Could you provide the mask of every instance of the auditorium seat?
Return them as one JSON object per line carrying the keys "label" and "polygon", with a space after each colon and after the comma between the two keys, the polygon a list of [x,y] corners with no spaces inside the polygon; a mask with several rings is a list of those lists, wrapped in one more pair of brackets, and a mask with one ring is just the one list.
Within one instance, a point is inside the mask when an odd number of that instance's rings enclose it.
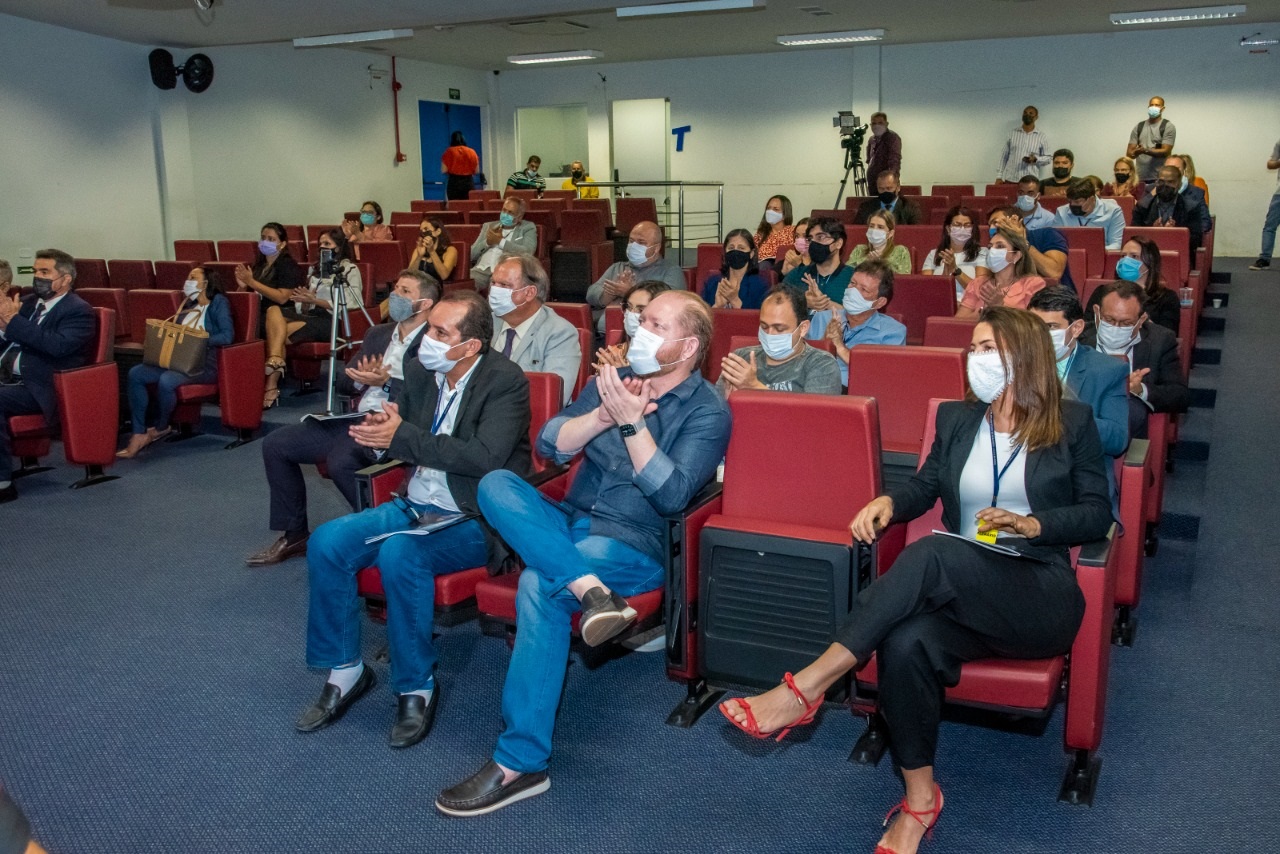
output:
{"label": "auditorium seat", "polygon": [[394,229],[399,226],[412,226],[416,228],[421,222],[423,215],[421,212],[411,211],[395,211],[391,213],[389,225]]}
{"label": "auditorium seat", "polygon": [[573,211],[594,210],[599,212],[603,218],[607,233],[613,231],[613,213],[610,200],[606,198],[599,198],[595,199],[571,199],[568,210]]}
{"label": "auditorium seat", "polygon": [[591,331],[593,328],[591,311],[590,306],[585,303],[546,302],[545,304],[561,317],[568,321],[577,328]]}
{"label": "auditorium seat", "polygon": [[[958,685],[946,689],[947,702],[1024,718],[1045,718],[1052,713],[1060,697],[1065,701],[1064,744],[1071,760],[1058,799],[1072,804],[1091,804],[1101,763],[1096,754],[1102,739],[1108,682],[1113,616],[1114,567],[1110,538],[1072,550],[1072,562],[1085,602],[1085,615],[1068,656],[1030,660],[985,659],[962,664]],[[868,727],[853,749],[851,760],[862,763],[878,764],[887,745],[887,734],[874,699],[866,693],[877,685],[877,662],[874,654],[855,675],[854,711],[868,715]],[[907,524],[907,542],[913,542],[942,526],[940,501],[931,512]],[[937,404],[943,401],[931,402],[925,446],[931,445]]]}
{"label": "auditorium seat", "polygon": [[[706,520],[698,546],[701,569],[698,638],[700,675],[714,685],[736,684],[766,687],[776,684],[782,672],[797,671],[827,648],[833,632],[848,612],[856,593],[872,580],[877,548],[853,543],[848,525],[856,511],[881,493],[879,428],[875,400],[859,397],[745,390],[728,397],[734,425],[725,459],[721,510]],[[785,466],[775,464],[781,436],[805,452],[789,455]]]}
{"label": "auditorium seat", "polygon": [[468,199],[466,200],[450,200],[447,204],[447,210],[459,212],[463,213],[483,210],[483,201],[478,199]]}
{"label": "auditorium seat", "polygon": [[621,304],[615,304],[606,307],[604,310],[604,327],[606,338],[611,334],[615,332],[619,335],[619,341],[624,332],[623,311]]}
{"label": "auditorium seat", "polygon": [[[307,225],[305,229],[307,241],[312,244],[317,243],[321,235],[334,229],[341,230],[341,224],[334,224],[330,225]],[[248,264],[252,264],[251,260]]]}
{"label": "auditorium seat", "polygon": [[175,259],[186,262],[194,266],[218,260],[214,242],[210,240],[175,240],[173,244]]}
{"label": "auditorium seat", "polygon": [[607,220],[598,208],[581,209],[576,206],[583,200],[575,200],[575,207],[561,214],[559,243],[553,251],[551,269],[551,294],[559,301],[580,302],[585,300],[587,288],[602,276],[612,263],[614,247],[607,235]]}
{"label": "auditorium seat", "polygon": [[1006,197],[986,195],[982,196],[966,195],[960,199],[960,205],[975,211],[975,223],[982,223],[986,222],[991,211],[996,208],[1009,206],[1010,202]]}
{"label": "auditorium seat", "polygon": [[973,330],[977,323],[976,319],[934,316],[927,318],[923,344],[927,347],[936,347],[957,348],[967,351],[971,344]]}
{"label": "auditorium seat", "polygon": [[356,256],[361,263],[370,265],[370,280],[375,296],[383,287],[394,283],[398,273],[405,268],[407,260],[400,243],[394,239],[384,241],[364,241],[356,245]]}
{"label": "auditorium seat", "polygon": [[1129,646],[1133,644],[1137,620],[1132,612],[1140,604],[1146,540],[1145,534],[1148,491],[1155,486],[1147,439],[1132,439],[1125,456],[1114,461],[1115,475],[1119,505],[1119,524],[1114,535],[1113,548],[1115,555],[1115,585],[1114,602],[1116,611],[1111,640],[1118,645]]}
{"label": "auditorium seat", "polygon": [[416,199],[410,201],[410,211],[414,213],[431,213],[443,211],[445,203],[443,200],[428,200]]}
{"label": "auditorium seat", "polygon": [[[743,348],[756,346],[760,345],[758,336],[734,335],[730,339],[728,352],[735,352]],[[805,339],[805,343],[809,346],[834,356],[834,346],[829,339],[823,338],[821,339]]]}
{"label": "auditorium seat", "polygon": [[1106,237],[1106,230],[1099,226],[1055,226],[1066,238],[1069,248],[1077,248],[1085,250],[1088,275],[1092,277],[1100,277],[1105,263],[1106,249],[1105,243]]}
{"label": "auditorium seat", "polygon": [[1126,226],[1132,226],[1133,214],[1136,203],[1136,199],[1131,196],[1115,196],[1117,197],[1109,197],[1118,204],[1122,211]]}
{"label": "auditorium seat", "polygon": [[875,398],[878,403],[880,442],[885,453],[909,455],[911,469],[915,468],[918,456],[925,450],[924,437],[931,426],[927,416],[931,399],[960,399],[966,392],[965,351],[954,348],[928,347],[909,347],[865,344],[850,349],[848,394]]}
{"label": "auditorium seat", "polygon": [[258,254],[258,242],[250,240],[222,240],[217,242],[218,257],[220,261],[238,263],[252,268]]}
{"label": "auditorium seat", "polygon": [[523,199],[527,202],[536,199],[538,195],[538,191],[534,189],[519,189],[508,187],[503,191],[503,198],[513,197]]}
{"label": "auditorium seat", "polygon": [[155,287],[154,280],[154,269],[151,260],[124,260],[114,259],[107,262],[107,266],[109,274],[110,287],[123,288],[128,291],[136,289],[151,289]]}
{"label": "auditorium seat", "polygon": [[544,194],[542,198],[534,199],[526,203],[526,217],[531,212],[553,213],[557,214],[567,209],[569,199],[565,197],[548,196]]}
{"label": "auditorium seat", "polygon": [[934,184],[931,188],[931,196],[940,197],[945,199],[948,207],[960,206],[962,197],[974,195],[974,184]]}
{"label": "auditorium seat", "polygon": [[955,283],[949,276],[897,275],[894,279],[894,295],[886,310],[901,316],[902,322],[907,326],[907,343],[913,345],[923,343],[927,319],[935,316],[950,317],[955,315],[956,303]]}
{"label": "auditorium seat", "polygon": [[719,273],[724,260],[723,244],[718,243],[707,242],[697,244],[696,251],[696,264],[694,276],[698,291],[700,294],[702,284],[713,274]]}
{"label": "auditorium seat", "polygon": [[541,234],[540,243],[546,250],[545,254],[549,254],[551,248],[559,242],[560,224],[560,212],[549,210],[527,210],[525,216],[526,220],[535,224]]}
{"label": "auditorium seat", "polygon": [[1195,274],[1192,268],[1193,260],[1191,256],[1189,230],[1185,228],[1169,227],[1125,227],[1124,232],[1124,242],[1140,235],[1153,241],[1162,252],[1167,250],[1177,253],[1178,267],[1164,270],[1165,278],[1174,282],[1187,283],[1196,288],[1203,287],[1200,283],[1193,281]]}
{"label": "auditorium seat", "polygon": [[91,305],[97,308],[112,309],[115,313],[114,320],[116,341],[128,340],[130,333],[127,309],[127,292],[121,288],[84,288],[76,287],[74,292]]}
{"label": "auditorium seat", "polygon": [[[119,375],[112,355],[116,337],[116,317],[113,309],[94,306],[95,330],[91,341],[87,366],[54,372],[54,385],[65,458],[69,464],[85,466],[85,477],[72,484],[73,489],[117,479],[104,473],[115,461],[116,441],[119,424]],[[8,423],[11,439],[11,454],[20,460],[20,467],[11,473],[14,479],[49,470],[48,466],[38,465],[38,459],[50,453],[52,435],[42,413],[9,416]]]}
{"label": "auditorium seat", "polygon": [[147,289],[128,290],[126,294],[127,311],[130,325],[129,342],[141,347],[145,340],[147,319],[163,320],[172,317],[178,310],[183,300],[182,291]]}
{"label": "auditorium seat", "polygon": [[1007,182],[998,184],[993,183],[985,185],[984,194],[988,196],[997,196],[1004,200],[1006,205],[1013,204],[1019,193],[1019,185],[1015,182]]}
{"label": "auditorium seat", "polygon": [[538,201],[552,201],[563,200],[566,205],[570,201],[577,198],[578,192],[576,189],[570,190],[552,189],[548,189],[543,192],[542,198]]}
{"label": "auditorium seat", "polygon": [[757,336],[759,331],[760,313],[758,309],[712,309],[713,319],[713,329],[711,343],[707,354],[702,363],[702,373],[712,384],[718,380],[721,370],[721,360],[730,350],[730,342],[733,336]]}
{"label": "auditorium seat", "polygon": [[897,225],[894,234],[894,243],[906,246],[911,250],[915,260],[912,267],[912,271],[919,271],[927,255],[936,248],[941,239],[942,229],[935,225],[922,224],[918,225]]}
{"label": "auditorium seat", "polygon": [[[476,615],[476,585],[489,578],[488,568],[482,566],[434,577],[436,621],[443,626],[451,626],[465,621]],[[403,492],[412,468],[399,461],[391,461],[367,468],[357,473],[357,485],[361,510],[389,501],[393,492]],[[526,372],[530,385],[530,444],[535,445],[538,434],[547,421],[562,409],[562,381],[558,374]],[[374,614],[385,613],[385,595],[378,568],[374,566],[361,570],[357,576],[357,593],[365,599],[367,608]],[[535,478],[544,471],[559,472],[535,454],[533,458]]]}
{"label": "auditorium seat", "polygon": [[[104,259],[75,258],[76,276],[74,285],[77,290],[81,288],[111,288],[107,263]],[[124,288],[123,284],[115,287]]]}
{"label": "auditorium seat", "polygon": [[650,198],[634,196],[616,198],[614,202],[615,212],[615,230],[621,234],[628,234],[639,223],[645,221],[657,223],[658,219],[657,205],[654,199]]}
{"label": "auditorium seat", "polygon": [[847,227],[855,223],[857,210],[854,206],[842,209],[811,209],[808,219],[813,220],[826,218],[835,219],[844,223]]}
{"label": "auditorium seat", "polygon": [[[195,265],[182,259],[182,261],[154,261],[155,280],[154,287],[159,290],[182,290],[188,275]],[[230,284],[234,286],[234,282]]]}

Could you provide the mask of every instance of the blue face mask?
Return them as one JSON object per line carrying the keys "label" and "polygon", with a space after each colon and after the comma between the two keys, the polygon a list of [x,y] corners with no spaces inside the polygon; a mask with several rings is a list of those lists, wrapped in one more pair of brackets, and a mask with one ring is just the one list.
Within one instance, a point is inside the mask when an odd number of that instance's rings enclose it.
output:
{"label": "blue face mask", "polygon": [[368,227],[374,225],[376,221],[376,214],[368,212],[362,212],[360,216],[360,220],[363,226]]}
{"label": "blue face mask", "polygon": [[1136,258],[1126,256],[1119,259],[1116,265],[1116,274],[1119,279],[1131,282],[1137,282],[1144,266],[1140,260]]}
{"label": "blue face mask", "polygon": [[996,234],[998,229],[992,225],[988,230],[989,237],[994,237]]}
{"label": "blue face mask", "polygon": [[502,227],[507,228],[512,228],[515,224],[515,218],[508,213],[502,212],[499,217],[499,222]]}

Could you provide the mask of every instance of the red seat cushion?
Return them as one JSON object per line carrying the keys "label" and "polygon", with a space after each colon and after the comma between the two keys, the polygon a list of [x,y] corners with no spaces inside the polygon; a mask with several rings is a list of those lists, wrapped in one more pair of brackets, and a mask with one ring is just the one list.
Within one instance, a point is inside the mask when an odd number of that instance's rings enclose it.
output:
{"label": "red seat cushion", "polygon": [[13,415],[7,420],[12,439],[29,438],[38,438],[47,435],[47,426],[42,414]]}
{"label": "red seat cushion", "polygon": [[[475,587],[477,606],[481,614],[496,618],[510,624],[516,624],[516,598],[520,573],[511,573],[481,580]],[[637,622],[643,623],[659,613],[663,599],[663,589],[659,588],[626,598],[628,603],[638,613]],[[580,611],[572,617],[572,630],[577,633],[580,616]]]}
{"label": "red seat cushion", "polygon": [[200,384],[192,383],[179,386],[176,391],[176,398],[179,403],[214,402],[218,399],[218,384]]}
{"label": "red seat cushion", "polygon": [[[463,603],[476,595],[477,584],[489,578],[486,566],[464,570],[435,577],[435,607],[451,607]],[[375,565],[362,570],[357,575],[357,593],[363,597],[385,598],[385,592],[381,580],[380,571]]]}
{"label": "red seat cushion", "polygon": [[[946,690],[946,701],[972,706],[996,708],[1024,709],[1039,712],[1047,710],[1056,702],[1065,664],[1065,657],[1059,656],[1054,658],[1027,660],[1001,659],[986,659],[962,664],[959,684]],[[876,656],[873,656],[857,676],[859,684],[875,685],[878,677]]]}

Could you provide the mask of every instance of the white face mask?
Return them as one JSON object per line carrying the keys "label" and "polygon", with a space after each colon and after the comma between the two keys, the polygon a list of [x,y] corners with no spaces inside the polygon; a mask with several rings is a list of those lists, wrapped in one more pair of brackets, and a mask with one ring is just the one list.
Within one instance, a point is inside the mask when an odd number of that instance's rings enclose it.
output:
{"label": "white face mask", "polygon": [[197,297],[201,290],[199,282],[193,279],[189,279],[184,282],[183,290],[184,296],[188,299],[193,299]]}
{"label": "white face mask", "polygon": [[514,290],[509,288],[491,285],[488,297],[488,303],[494,315],[498,317],[506,316],[518,308],[513,299]]}
{"label": "white face mask", "polygon": [[765,221],[772,226],[782,222],[784,216],[782,212],[769,209],[767,209],[764,214]]}
{"label": "white face mask", "polygon": [[885,244],[887,240],[888,234],[887,230],[880,228],[868,228],[866,233],[868,241],[872,246],[879,247]]}
{"label": "white face mask", "polygon": [[442,373],[447,373],[453,369],[459,360],[447,358],[447,353],[456,346],[467,343],[466,341],[453,345],[438,340],[428,335],[424,335],[419,346],[418,355],[419,360],[423,367],[430,371]]}
{"label": "white face mask", "polygon": [[758,334],[760,344],[767,357],[776,360],[783,360],[790,356],[796,348],[796,344],[793,332],[770,334],[761,329]]}
{"label": "white face mask", "polygon": [[644,265],[649,261],[648,254],[648,248],[641,244],[633,241],[628,243],[626,251],[628,261],[634,266],[639,267]]}
{"label": "white face mask", "polygon": [[1006,268],[1009,264],[1007,256],[1008,250],[1001,248],[989,248],[987,258],[987,266],[993,273],[997,273]]}
{"label": "white face mask", "polygon": [[866,299],[863,295],[856,287],[851,286],[845,290],[842,302],[842,305],[846,313],[855,315],[864,313],[874,308],[874,302]]}
{"label": "white face mask", "polygon": [[971,353],[968,358],[966,371],[970,387],[978,399],[988,404],[996,400],[1012,380],[1012,371],[1003,365],[999,351],[994,350],[978,353]]}
{"label": "white face mask", "polygon": [[1054,346],[1056,359],[1060,361],[1068,356],[1071,350],[1071,345],[1067,340],[1068,329],[1050,329],[1049,332]]}
{"label": "white face mask", "polygon": [[1137,327],[1120,327],[1109,323],[1096,316],[1097,342],[1104,353],[1115,355],[1126,353],[1132,347]]}
{"label": "white face mask", "polygon": [[973,233],[971,227],[950,227],[948,231],[950,237],[953,242],[963,244],[968,242],[971,238]]}
{"label": "white face mask", "polygon": [[1036,207],[1036,200],[1033,196],[1027,195],[1018,195],[1016,202],[1016,206],[1021,210],[1025,212],[1030,212]]}
{"label": "white face mask", "polygon": [[658,361],[657,354],[660,348],[666,344],[687,339],[681,338],[670,342],[648,329],[641,326],[636,331],[632,338],[627,354],[630,366],[635,374],[642,377],[649,376],[657,373],[663,368],[684,360],[683,358],[672,362],[663,364]]}
{"label": "white face mask", "polygon": [[624,330],[628,338],[634,338],[640,325],[641,312],[624,311],[623,316],[623,322]]}

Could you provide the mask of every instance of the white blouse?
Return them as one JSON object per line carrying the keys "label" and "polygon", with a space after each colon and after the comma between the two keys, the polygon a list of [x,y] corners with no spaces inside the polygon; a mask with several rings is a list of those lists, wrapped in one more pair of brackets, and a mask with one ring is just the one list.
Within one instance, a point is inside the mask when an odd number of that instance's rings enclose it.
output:
{"label": "white blouse", "polygon": [[[984,419],[979,429],[961,474],[959,492],[961,506],[960,535],[969,538],[976,538],[978,524],[975,517],[979,511],[990,507],[993,490],[993,475],[991,445],[992,428],[989,421]],[[1024,447],[1000,479],[997,507],[1025,517],[1031,514],[1025,483],[1027,453]],[[997,471],[1003,469],[1013,452],[1016,445],[1012,434],[996,432]],[[1001,532],[1000,537],[1015,536]]]}

